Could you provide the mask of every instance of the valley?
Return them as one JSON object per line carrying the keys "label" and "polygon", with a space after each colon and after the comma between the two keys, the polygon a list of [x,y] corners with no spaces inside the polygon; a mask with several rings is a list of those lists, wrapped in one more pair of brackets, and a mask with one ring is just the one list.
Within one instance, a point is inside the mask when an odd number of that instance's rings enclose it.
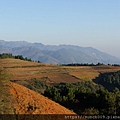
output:
{"label": "valley", "polygon": [[[99,77],[102,74],[112,73],[116,72],[120,70],[120,66],[103,65],[93,66],[69,66],[59,65],[45,64],[31,61],[27,61],[18,59],[10,58],[3,58],[5,59],[0,59],[1,68],[6,72],[9,77],[10,83],[9,81],[10,87],[10,92],[12,103],[13,108],[12,113],[15,114],[70,114],[97,114],[102,113],[107,114],[106,111],[105,105],[104,105],[102,109],[100,106],[96,106],[97,104],[101,104],[102,101],[98,101],[101,103],[97,103],[98,100],[101,99],[102,94],[104,94],[108,96],[109,97],[116,94],[115,89],[111,92],[107,91],[104,87],[95,82]],[[111,107],[111,106],[107,106],[111,108],[110,115],[112,110],[116,109],[115,106]],[[110,102],[110,105],[112,104],[112,100],[108,102]],[[94,100],[92,101],[91,102],[93,96]],[[107,104],[108,99],[105,104],[106,104]],[[100,91],[103,92],[103,93],[100,93]],[[60,107],[64,106],[64,108]],[[89,98],[89,103],[88,101]],[[119,114],[119,109],[118,112]]]}

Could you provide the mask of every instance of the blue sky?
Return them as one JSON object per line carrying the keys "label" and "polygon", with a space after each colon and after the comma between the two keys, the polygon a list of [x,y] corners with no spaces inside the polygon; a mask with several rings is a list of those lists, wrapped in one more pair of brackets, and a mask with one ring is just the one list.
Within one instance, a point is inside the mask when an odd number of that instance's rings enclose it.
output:
{"label": "blue sky", "polygon": [[119,50],[120,52],[120,46],[119,48],[120,42],[120,0],[0,0],[0,39],[3,40],[12,41],[16,41],[23,40],[31,42],[39,42],[45,44],[59,45],[60,44],[69,44],[83,46],[87,47],[88,46],[93,47],[105,52],[112,54],[112,55],[120,57]]}

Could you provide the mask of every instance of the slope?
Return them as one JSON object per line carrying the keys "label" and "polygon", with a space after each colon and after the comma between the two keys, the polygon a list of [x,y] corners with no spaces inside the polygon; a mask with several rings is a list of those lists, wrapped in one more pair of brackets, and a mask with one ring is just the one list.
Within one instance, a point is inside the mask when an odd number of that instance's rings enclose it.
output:
{"label": "slope", "polygon": [[16,101],[13,106],[14,106],[14,110],[16,114],[76,114],[62,106],[47,98],[31,90],[29,90],[29,89],[15,83],[12,83],[11,81],[10,86],[10,92],[12,95],[12,100],[13,98],[15,102]]}

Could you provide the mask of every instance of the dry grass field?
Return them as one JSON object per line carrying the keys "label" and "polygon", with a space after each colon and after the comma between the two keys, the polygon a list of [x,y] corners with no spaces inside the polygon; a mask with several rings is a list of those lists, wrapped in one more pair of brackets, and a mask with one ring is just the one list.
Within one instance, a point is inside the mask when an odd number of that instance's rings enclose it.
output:
{"label": "dry grass field", "polygon": [[34,66],[41,65],[41,63],[38,63],[26,61],[21,60],[12,58],[7,58],[3,59],[0,59],[0,63],[2,67],[3,66],[7,68],[8,67],[18,67],[25,66],[23,67],[28,66]]}
{"label": "dry grass field", "polygon": [[91,66],[77,67],[72,68],[74,69],[69,69],[69,74],[74,76],[82,80],[91,80],[97,77],[99,77],[97,76],[101,73],[114,72],[120,70],[120,67],[116,66],[110,66],[104,65],[102,66]]}
{"label": "dry grass field", "polygon": [[6,69],[6,70],[10,75],[10,79],[13,80],[29,80],[33,78],[47,78],[47,82],[53,83],[54,81],[55,83],[62,82],[80,82],[82,80],[91,80],[95,78],[99,75],[99,73],[111,72],[120,70],[120,67],[116,66],[82,66],[65,66],[53,65],[38,63],[34,62],[30,62],[16,59],[5,58],[7,59],[0,59],[0,65]]}

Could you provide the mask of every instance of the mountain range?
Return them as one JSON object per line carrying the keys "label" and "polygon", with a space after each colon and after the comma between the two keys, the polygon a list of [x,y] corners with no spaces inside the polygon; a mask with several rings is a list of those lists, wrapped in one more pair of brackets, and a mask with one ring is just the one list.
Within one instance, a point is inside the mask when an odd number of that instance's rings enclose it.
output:
{"label": "mountain range", "polygon": [[99,62],[101,63],[108,64],[120,64],[120,59],[117,58],[111,55],[104,52],[102,52],[94,48],[90,47],[83,47],[72,45],[45,45],[41,43],[32,43],[24,41],[8,41],[0,40],[0,53],[11,53],[14,55],[21,55],[24,57],[30,58],[35,61],[41,61],[42,63],[57,64],[61,64],[78,63],[93,63],[95,64]]}

